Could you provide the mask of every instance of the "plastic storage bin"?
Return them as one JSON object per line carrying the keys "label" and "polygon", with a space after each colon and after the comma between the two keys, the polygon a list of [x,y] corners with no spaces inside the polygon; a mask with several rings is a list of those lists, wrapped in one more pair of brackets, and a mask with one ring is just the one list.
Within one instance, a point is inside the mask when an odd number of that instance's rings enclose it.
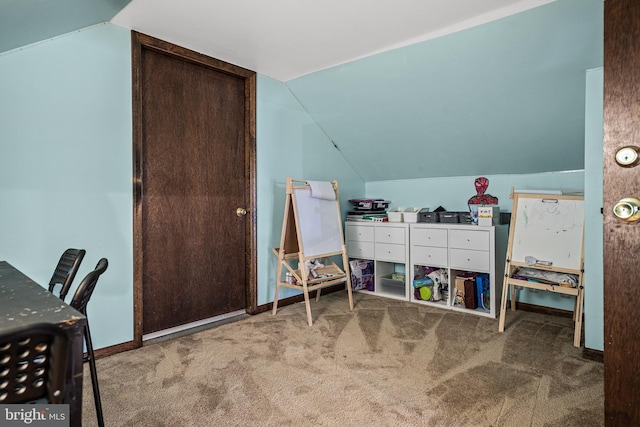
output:
{"label": "plastic storage bin", "polygon": [[401,211],[388,211],[387,213],[388,221],[391,222],[403,222],[403,212]]}
{"label": "plastic storage bin", "polygon": [[352,205],[353,209],[358,210],[367,210],[365,211],[376,210],[383,211],[389,207],[390,202],[385,200],[379,199],[350,199],[349,201]]}
{"label": "plastic storage bin", "polygon": [[447,211],[445,212],[440,212],[439,219],[441,223],[459,223],[459,216],[460,218],[459,212],[451,212]]}
{"label": "plastic storage bin", "polygon": [[400,273],[392,273],[381,276],[377,285],[377,290],[381,292],[402,296],[406,295],[405,294],[405,287],[404,274]]}
{"label": "plastic storage bin", "polygon": [[403,221],[409,223],[418,223],[419,213],[422,210],[419,208],[408,208],[403,214]]}
{"label": "plastic storage bin", "polygon": [[427,212],[420,211],[419,216],[418,222],[435,223],[439,222],[439,212],[433,212],[425,211]]}

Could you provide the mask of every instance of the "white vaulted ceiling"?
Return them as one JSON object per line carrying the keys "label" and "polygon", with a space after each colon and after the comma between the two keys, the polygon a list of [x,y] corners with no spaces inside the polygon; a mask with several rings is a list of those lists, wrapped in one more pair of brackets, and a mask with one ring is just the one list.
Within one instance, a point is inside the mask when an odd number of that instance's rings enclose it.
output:
{"label": "white vaulted ceiling", "polygon": [[281,81],[287,80],[373,54],[425,40],[484,23],[548,3],[554,0],[403,0],[399,1],[377,0],[274,0],[265,1],[245,0],[180,0],[134,0],[112,19],[115,23],[253,70]]}

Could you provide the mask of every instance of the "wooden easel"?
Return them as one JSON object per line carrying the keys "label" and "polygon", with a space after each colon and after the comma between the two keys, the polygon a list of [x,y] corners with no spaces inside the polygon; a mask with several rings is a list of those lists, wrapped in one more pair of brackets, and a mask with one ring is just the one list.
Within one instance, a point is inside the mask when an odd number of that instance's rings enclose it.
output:
{"label": "wooden easel", "polygon": [[[501,304],[499,331],[504,332],[508,292],[510,288],[511,311],[516,311],[516,287],[541,290],[575,297],[573,316],[575,326],[574,337],[574,347],[580,347],[582,326],[584,295],[583,275],[584,277],[584,222],[583,197],[569,195],[516,193],[512,192],[513,204],[505,269],[505,276]],[[537,282],[512,278],[518,267],[577,275],[577,287],[567,287],[554,283]],[[556,213],[557,209],[551,213],[546,212],[541,215],[531,206],[543,206],[544,202],[575,208],[570,211]],[[539,228],[530,223],[540,221]],[[532,264],[533,259],[529,257],[535,257],[536,262]],[[527,257],[530,263],[524,261]]]}
{"label": "wooden easel", "polygon": [[[321,288],[344,283],[347,289],[350,309],[353,310],[353,301],[348,259],[344,240],[338,196],[338,181],[331,182],[335,193],[335,200],[310,200],[311,189],[306,181],[294,180],[287,176],[285,207],[280,246],[272,250],[278,258],[276,277],[276,287],[272,312],[274,316],[277,312],[279,288],[282,286],[303,291],[308,323],[311,327],[313,322],[308,294],[316,289],[316,301],[320,300]],[[306,261],[320,260],[324,267],[315,268],[312,273],[306,266]],[[330,257],[341,254],[344,270],[340,268]],[[290,283],[285,279],[284,273],[290,273]],[[310,209],[304,209],[304,204],[313,204]],[[314,235],[312,239],[306,233]],[[297,268],[292,264],[297,261]],[[305,242],[308,247],[305,252]]]}

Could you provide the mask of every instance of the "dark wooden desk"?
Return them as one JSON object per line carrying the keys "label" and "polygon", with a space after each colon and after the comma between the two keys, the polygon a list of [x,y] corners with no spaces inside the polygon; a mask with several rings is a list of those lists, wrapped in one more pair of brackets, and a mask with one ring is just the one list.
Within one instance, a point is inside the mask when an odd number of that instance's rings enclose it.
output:
{"label": "dark wooden desk", "polygon": [[68,374],[65,390],[65,403],[70,404],[70,424],[74,426],[81,426],[82,401],[83,359],[83,329],[86,324],[86,317],[76,310],[52,294],[5,261],[0,261],[0,331],[11,328],[40,323],[50,323],[58,325],[67,332],[71,340],[72,352],[68,367]]}

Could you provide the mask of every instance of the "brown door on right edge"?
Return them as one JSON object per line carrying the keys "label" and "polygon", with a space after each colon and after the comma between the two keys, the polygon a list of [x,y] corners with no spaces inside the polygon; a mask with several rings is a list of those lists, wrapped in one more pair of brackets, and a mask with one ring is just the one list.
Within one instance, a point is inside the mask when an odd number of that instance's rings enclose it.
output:
{"label": "brown door on right edge", "polygon": [[[605,15],[604,30],[604,228],[604,350],[605,376],[605,421],[607,426],[640,426],[640,222],[625,220],[626,216],[633,214],[633,204],[623,200],[627,198],[640,199],[640,163],[636,160],[625,166],[626,160],[633,160],[633,152],[640,151],[640,0],[606,0],[604,4]],[[621,152],[616,162],[616,155],[627,146],[629,151]],[[616,205],[618,217],[613,213]]]}
{"label": "brown door on right edge", "polygon": [[249,135],[252,109],[248,107],[247,79],[255,79],[255,73],[235,67],[153,38],[134,33],[134,68],[140,77],[134,95],[139,102],[134,113],[138,138],[136,142],[136,163],[140,189],[136,196],[136,222],[138,282],[136,302],[143,309],[135,311],[143,327],[137,333],[147,334],[247,308],[248,295],[247,236],[251,234],[251,215],[244,214],[251,200],[247,166],[253,157],[253,138]]}

